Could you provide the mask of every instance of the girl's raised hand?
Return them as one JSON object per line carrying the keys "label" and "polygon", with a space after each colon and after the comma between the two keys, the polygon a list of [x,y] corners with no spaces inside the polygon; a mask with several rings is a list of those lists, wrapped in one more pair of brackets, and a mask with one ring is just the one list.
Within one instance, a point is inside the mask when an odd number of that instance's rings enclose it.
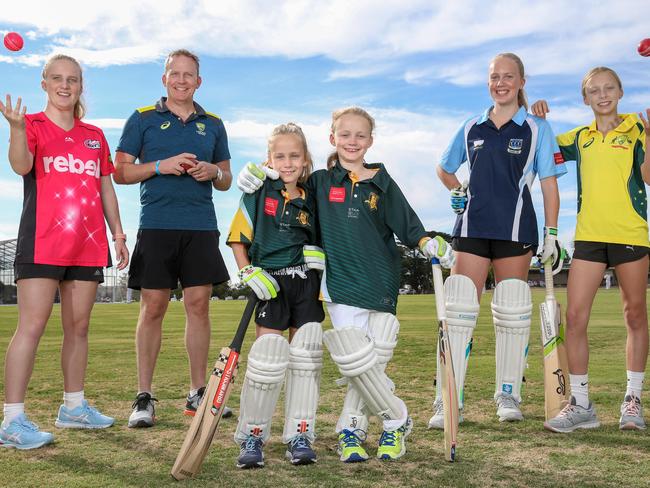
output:
{"label": "girl's raised hand", "polygon": [[646,136],[650,136],[650,108],[646,110],[646,117],[648,118],[644,118],[643,113],[644,112],[639,112],[639,117],[645,128],[645,130]]}
{"label": "girl's raised hand", "polygon": [[6,118],[11,128],[17,129],[21,129],[25,127],[25,121],[26,107],[21,107],[22,99],[18,96],[15,107],[12,108],[12,103],[11,96],[7,93],[5,105],[0,102],[0,110],[5,118]]}

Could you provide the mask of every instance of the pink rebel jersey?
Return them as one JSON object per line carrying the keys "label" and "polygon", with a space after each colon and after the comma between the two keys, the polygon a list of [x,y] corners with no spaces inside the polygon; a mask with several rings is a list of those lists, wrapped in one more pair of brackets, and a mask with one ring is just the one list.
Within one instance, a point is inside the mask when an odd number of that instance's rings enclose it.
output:
{"label": "pink rebel jersey", "polygon": [[24,176],[24,200],[17,245],[16,262],[68,266],[107,266],[110,259],[101,196],[101,176],[110,175],[114,170],[108,145],[101,129],[76,119],[74,126],[70,131],[63,130],[42,113],[26,115],[26,131],[29,150],[34,156],[34,163],[31,172]]}

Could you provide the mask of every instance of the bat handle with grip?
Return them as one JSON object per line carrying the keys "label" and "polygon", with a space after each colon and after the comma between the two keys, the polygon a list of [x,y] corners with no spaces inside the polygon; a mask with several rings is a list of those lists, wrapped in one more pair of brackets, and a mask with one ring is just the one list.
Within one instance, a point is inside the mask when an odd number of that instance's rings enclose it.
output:
{"label": "bat handle with grip", "polygon": [[258,299],[255,293],[251,293],[248,298],[248,301],[239,324],[238,328],[230,346],[230,349],[240,353],[241,348],[247,329],[249,323],[253,314],[256,305],[258,301]]}
{"label": "bat handle with grip", "polygon": [[544,265],[544,274],[545,282],[546,298],[554,298],[554,285],[552,265],[553,261],[551,257]]}
{"label": "bat handle with grip", "polygon": [[441,267],[438,258],[431,258],[432,269],[434,289],[436,304],[436,309],[438,317],[438,320],[446,320],[446,306],[444,296],[444,286]]}

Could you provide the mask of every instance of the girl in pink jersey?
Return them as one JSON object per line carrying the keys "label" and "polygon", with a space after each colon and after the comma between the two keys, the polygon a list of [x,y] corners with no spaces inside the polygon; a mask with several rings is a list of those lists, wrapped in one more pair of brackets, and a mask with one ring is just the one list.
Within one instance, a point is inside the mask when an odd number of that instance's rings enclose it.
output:
{"label": "girl in pink jersey", "polygon": [[81,68],[75,58],[57,54],[48,60],[43,69],[41,85],[48,98],[44,112],[27,115],[19,97],[14,107],[8,94],[0,109],[10,126],[9,160],[13,170],[23,177],[25,192],[14,267],[17,288],[19,317],[17,329],[7,349],[4,373],[5,390],[4,419],[0,427],[0,446],[29,450],[53,442],[52,434],[40,431],[36,425],[28,420],[24,412],[24,401],[40,338],[51,313],[56,291],[60,293],[63,336],[61,358],[64,380],[64,403],[60,408],[55,424],[59,428],[105,428],[113,425],[114,419],[101,414],[85,400],[83,391],[88,352],[87,336],[90,316],[99,283],[103,282],[103,268],[111,264],[104,219],[108,222],[113,237],[119,270],[127,266],[129,257],[110,174],[114,171],[107,142],[101,130],[80,120],[84,113],[81,95],[83,86]]}

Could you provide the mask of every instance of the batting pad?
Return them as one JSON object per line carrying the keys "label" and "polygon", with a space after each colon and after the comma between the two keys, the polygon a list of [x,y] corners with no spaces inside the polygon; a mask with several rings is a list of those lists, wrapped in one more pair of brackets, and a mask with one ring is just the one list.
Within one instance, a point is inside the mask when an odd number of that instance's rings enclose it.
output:
{"label": "batting pad", "polygon": [[386,377],[378,361],[378,357],[375,351],[374,342],[361,330],[357,328],[332,329],[324,333],[324,341],[330,352],[332,359],[337,365],[342,375],[348,379],[349,385],[357,391],[370,412],[380,417],[384,422],[384,430],[393,430],[404,424],[407,419],[407,410],[405,404],[393,394],[386,381]]}
{"label": "batting pad", "polygon": [[[383,373],[393,354],[396,344],[400,325],[395,315],[382,312],[371,312],[369,316],[369,333],[374,341],[374,347],[377,357],[378,365]],[[359,429],[367,432],[368,424],[368,410],[360,394],[349,382],[342,412],[337,423],[336,431],[340,432],[344,429],[352,430]],[[392,393],[395,389],[394,383],[384,373],[385,380]]]}
{"label": "batting pad", "polygon": [[275,334],[265,334],[257,339],[252,345],[247,362],[247,368],[242,388],[240,403],[240,415],[238,424],[235,434],[235,441],[241,444],[250,434],[261,437],[264,442],[270,437],[271,420],[281,389],[289,362],[289,345],[285,337]]}
{"label": "batting pad", "polygon": [[516,279],[508,279],[499,283],[495,289],[491,305],[496,337],[496,394],[501,393],[511,394],[517,401],[521,401],[521,385],[527,358],[532,309],[532,301],[530,288],[524,281]]}
{"label": "batting pad", "polygon": [[289,360],[285,391],[285,420],[283,436],[283,442],[287,443],[298,434],[304,434],[312,443],[315,439],[315,423],[321,373],[323,365],[323,350],[322,345],[323,335],[321,323],[311,322],[301,326],[294,335],[289,347]]}
{"label": "batting pad", "polygon": [[[463,409],[464,399],[464,381],[471,350],[473,331],[476,326],[480,308],[474,283],[468,276],[458,274],[449,276],[445,282],[444,287],[447,316],[448,335],[450,343],[459,404],[459,408]],[[436,372],[436,399],[441,399],[441,388],[442,380],[440,376],[439,349],[436,355],[437,359]]]}

